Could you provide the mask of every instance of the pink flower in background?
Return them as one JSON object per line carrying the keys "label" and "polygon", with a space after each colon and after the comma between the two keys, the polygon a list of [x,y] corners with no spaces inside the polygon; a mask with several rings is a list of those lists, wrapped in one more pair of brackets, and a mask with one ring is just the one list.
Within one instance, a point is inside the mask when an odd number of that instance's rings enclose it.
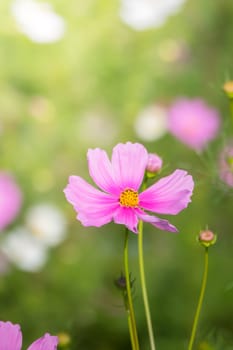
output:
{"label": "pink flower in background", "polygon": [[13,177],[6,173],[2,172],[0,172],[0,230],[4,229],[7,226],[15,219],[18,214],[21,207],[22,199],[22,195],[20,189],[14,180]]}
{"label": "pink flower in background", "polygon": [[221,179],[224,183],[230,187],[233,187],[233,140],[229,142],[228,143],[223,149],[220,154],[219,161],[219,175]]}
{"label": "pink flower in background", "polygon": [[[21,350],[22,344],[22,335],[20,327],[18,324],[12,324],[10,321],[6,322],[0,321],[0,350]],[[46,333],[45,335],[38,339],[29,346],[27,350],[55,350],[57,349],[58,339],[56,336],[51,336],[50,334]]]}
{"label": "pink flower in background", "polygon": [[148,154],[143,145],[137,143],[133,144],[129,142],[125,144],[119,144],[114,147],[111,160],[110,161],[105,151],[100,149],[89,149],[87,156],[90,175],[95,183],[102,191],[94,187],[78,176],[70,176],[69,183],[64,191],[67,199],[73,206],[77,213],[77,219],[85,226],[92,226],[99,227],[113,221],[117,224],[123,224],[130,230],[137,233],[138,220],[142,220],[150,223],[159,229],[174,232],[178,230],[166,220],[146,214],[145,210],[162,214],[169,214],[173,215],[177,214],[186,207],[190,201],[194,185],[192,177],[183,170],[176,170],[170,175],[161,179],[156,183],[139,194],[139,188],[142,183],[148,160]]}
{"label": "pink flower in background", "polygon": [[213,108],[209,107],[203,100],[199,99],[188,99],[182,98],[175,101],[171,107],[169,112],[168,121],[168,126],[170,131],[175,137],[188,146],[200,152],[205,148],[209,141],[215,138],[219,130],[220,124],[220,120],[218,112]]}

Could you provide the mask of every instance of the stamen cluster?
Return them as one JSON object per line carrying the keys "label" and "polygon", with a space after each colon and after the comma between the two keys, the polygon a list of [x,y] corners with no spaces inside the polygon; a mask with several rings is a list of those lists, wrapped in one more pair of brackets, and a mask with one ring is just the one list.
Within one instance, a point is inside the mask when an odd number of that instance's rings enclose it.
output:
{"label": "stamen cluster", "polygon": [[119,200],[121,206],[128,207],[137,207],[139,203],[139,201],[138,192],[131,189],[126,189],[125,191],[121,192]]}

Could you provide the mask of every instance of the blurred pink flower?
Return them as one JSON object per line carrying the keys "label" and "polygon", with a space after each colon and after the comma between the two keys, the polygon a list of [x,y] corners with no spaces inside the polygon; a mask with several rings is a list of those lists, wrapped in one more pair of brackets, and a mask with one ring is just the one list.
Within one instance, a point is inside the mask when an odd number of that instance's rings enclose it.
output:
{"label": "blurred pink flower", "polygon": [[220,124],[220,120],[219,115],[216,109],[209,107],[203,100],[199,99],[188,99],[182,98],[175,101],[171,107],[169,112],[168,121],[168,126],[171,132],[175,137],[188,146],[200,152],[205,148],[209,141],[215,138],[219,130]]}
{"label": "blurred pink flower", "polygon": [[233,187],[233,140],[231,141],[228,142],[228,143],[223,149],[220,154],[219,161],[219,175],[221,179],[224,183],[230,187]]}
{"label": "blurred pink flower", "polygon": [[[6,322],[0,321],[0,350],[20,350],[22,346],[22,335],[20,327],[18,324],[12,324],[12,323],[8,321]],[[46,333],[46,334],[31,344],[27,350],[55,350],[57,349],[58,339],[56,336],[52,336],[48,333]]]}
{"label": "blurred pink flower", "polygon": [[142,220],[150,223],[159,229],[173,232],[177,231],[176,227],[172,225],[166,220],[161,219],[155,216],[148,215],[144,210],[155,212],[161,214],[169,214],[174,215],[178,213],[186,207],[190,201],[194,185],[192,177],[183,170],[176,170],[170,175],[161,179],[156,183],[140,193],[138,192],[139,188],[142,183],[148,160],[148,154],[143,145],[137,143],[133,144],[129,142],[125,144],[119,144],[114,147],[111,162],[105,151],[98,148],[89,150],[87,155],[90,175],[96,184],[102,191],[95,188],[89,184],[79,176],[70,176],[69,183],[64,191],[67,199],[78,213],[77,218],[84,226],[92,226],[99,227],[113,221],[117,224],[122,224],[135,233],[137,233],[138,220]]}
{"label": "blurred pink flower", "polygon": [[18,214],[21,207],[22,199],[22,195],[20,189],[14,180],[12,176],[4,172],[0,172],[0,231],[10,224],[16,217]]}

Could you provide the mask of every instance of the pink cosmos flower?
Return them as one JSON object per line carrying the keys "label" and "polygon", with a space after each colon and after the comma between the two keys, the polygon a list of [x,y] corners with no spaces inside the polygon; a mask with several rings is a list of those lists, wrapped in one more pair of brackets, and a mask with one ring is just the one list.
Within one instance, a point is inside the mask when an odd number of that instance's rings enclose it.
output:
{"label": "pink cosmos flower", "polygon": [[[12,324],[12,323],[8,321],[6,322],[0,321],[0,350],[21,350],[22,344],[22,335],[20,327],[18,324]],[[31,344],[27,350],[55,350],[57,349],[58,339],[56,336],[52,336],[48,333],[46,333],[46,334]]]}
{"label": "pink cosmos flower", "polygon": [[148,160],[148,154],[143,145],[137,143],[133,144],[129,142],[125,144],[119,144],[114,147],[111,160],[110,161],[105,151],[98,148],[89,150],[87,155],[90,175],[96,184],[102,191],[94,187],[78,176],[70,176],[69,183],[64,191],[67,199],[78,213],[77,218],[84,226],[92,226],[99,227],[113,221],[117,224],[122,224],[135,233],[137,233],[138,220],[142,220],[150,223],[159,229],[173,232],[177,231],[176,227],[172,225],[166,220],[147,214],[146,211],[150,211],[162,214],[169,214],[174,215],[178,213],[186,207],[190,201],[194,185],[192,177],[183,170],[176,170],[170,175],[161,179],[156,183],[139,194],[139,188],[142,183]]}
{"label": "pink cosmos flower", "polygon": [[203,100],[199,99],[188,99],[182,98],[175,101],[170,110],[168,117],[168,126],[171,132],[175,137],[188,146],[200,152],[205,148],[209,141],[215,138],[218,132],[220,125],[220,120],[218,112],[214,109],[208,106]]}
{"label": "pink cosmos flower", "polygon": [[230,187],[233,187],[233,140],[230,140],[223,149],[220,154],[219,161],[219,175],[221,179],[224,183]]}
{"label": "pink cosmos flower", "polygon": [[13,177],[8,174],[4,172],[0,172],[0,231],[10,224],[16,217],[18,214],[21,207],[22,201],[22,195],[20,189],[14,180]]}

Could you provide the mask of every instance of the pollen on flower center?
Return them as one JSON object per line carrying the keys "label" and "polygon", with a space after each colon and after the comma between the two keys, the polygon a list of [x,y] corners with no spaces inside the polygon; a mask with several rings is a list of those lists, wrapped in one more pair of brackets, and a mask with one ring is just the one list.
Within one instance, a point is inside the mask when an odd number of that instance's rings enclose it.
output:
{"label": "pollen on flower center", "polygon": [[138,192],[131,189],[127,189],[122,192],[121,192],[120,196],[119,201],[122,206],[129,207],[137,207],[139,202]]}

